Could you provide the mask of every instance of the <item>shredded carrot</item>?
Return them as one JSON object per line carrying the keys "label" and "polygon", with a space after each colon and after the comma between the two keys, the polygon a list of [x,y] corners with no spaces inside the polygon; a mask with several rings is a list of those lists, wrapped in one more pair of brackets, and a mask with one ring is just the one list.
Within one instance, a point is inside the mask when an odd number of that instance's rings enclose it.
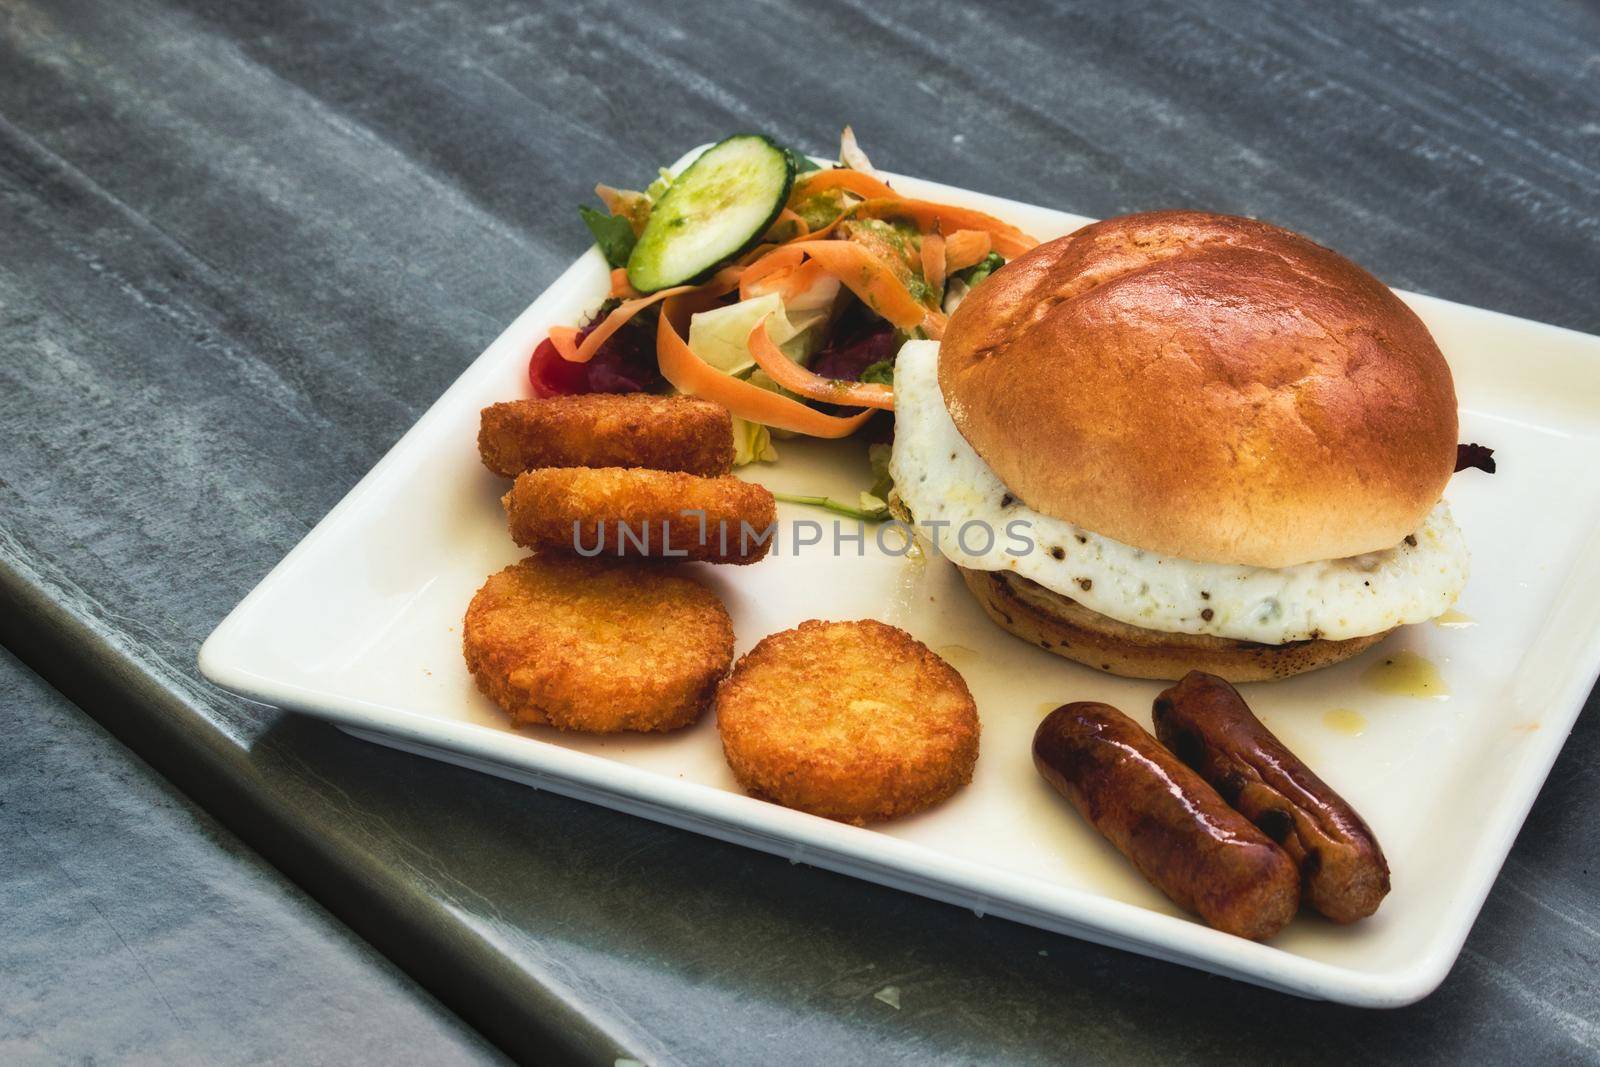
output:
{"label": "shredded carrot", "polygon": [[883,384],[854,382],[820,376],[790,360],[771,339],[766,326],[766,315],[751,329],[747,343],[749,351],[756,362],[778,385],[807,398],[842,405],[894,410],[893,390]]}
{"label": "shredded carrot", "polygon": [[811,288],[823,276],[829,273],[823,265],[815,261],[802,263],[808,245],[804,243],[791,243],[772,249],[744,269],[740,276],[739,285],[740,299],[745,300],[775,292],[779,293],[786,302]]}
{"label": "shredded carrot", "polygon": [[839,225],[850,217],[851,209],[846,209],[842,214],[820,229],[800,237],[793,238],[789,243],[820,240],[830,236]]}
{"label": "shredded carrot", "polygon": [[705,282],[695,285],[683,285],[659,290],[651,294],[623,301],[614,309],[576,346],[573,341],[578,331],[570,327],[552,327],[549,335],[559,354],[568,361],[585,363],[591,360],[602,345],[619,329],[646,307],[675,295],[691,292],[700,292],[709,297],[719,297],[737,288],[741,271],[736,267],[725,267]]}
{"label": "shredded carrot", "polygon": [[658,322],[657,341],[658,362],[663,376],[680,391],[719,403],[737,416],[772,427],[824,438],[843,438],[854,432],[876,412],[868,407],[855,415],[844,417],[828,415],[792,399],[723,373],[700,359],[684,341],[674,320],[686,302],[677,296],[664,303]]}
{"label": "shredded carrot", "polygon": [[887,198],[868,199],[854,208],[856,216],[900,218],[911,219],[924,233],[938,229],[951,232],[964,229],[980,230],[989,234],[994,248],[1009,259],[1034,247],[1038,242],[1018,229],[994,217],[972,209],[895,196]]}
{"label": "shredded carrot", "polygon": [[566,327],[552,328],[551,337],[562,357],[572,362],[587,363],[613,334],[646,307],[674,295],[695,290],[698,286],[687,285],[663,289],[649,295],[624,301],[609,313],[584,339],[570,354],[562,349],[562,342],[555,338],[556,329],[566,331]]}
{"label": "shredded carrot", "polygon": [[957,231],[945,239],[945,265],[948,272],[955,272],[977,264],[989,254],[991,247],[991,237],[986,231],[966,229]]}
{"label": "shredded carrot", "polygon": [[847,168],[833,168],[808,172],[796,179],[790,199],[791,204],[828,190],[838,188],[866,199],[897,197],[897,193],[883,181],[863,172]]}
{"label": "shredded carrot", "polygon": [[569,326],[560,325],[549,328],[548,337],[560,356],[567,361],[578,361],[578,347],[576,339],[580,331],[576,328]]}
{"label": "shredded carrot", "polygon": [[616,188],[603,184],[597,184],[594,189],[595,195],[602,201],[608,212],[614,215],[621,214],[626,214],[622,192]]}
{"label": "shredded carrot", "polygon": [[769,276],[794,269],[799,266],[804,257],[804,246],[795,244],[786,244],[771,250],[745,267],[739,276],[740,300],[747,299],[754,295],[759,295],[768,290],[756,288],[756,284]]}
{"label": "shredded carrot", "polygon": [[920,251],[921,268],[925,280],[936,293],[943,290],[947,268],[945,239],[939,233],[927,233],[921,238]]}
{"label": "shredded carrot", "polygon": [[649,217],[652,205],[649,199],[645,194],[635,191],[618,189],[599,183],[594,190],[596,195],[603,203],[612,216],[624,218],[636,236],[641,233]]}
{"label": "shredded carrot", "polygon": [[759,244],[741,255],[733,261],[732,266],[745,267],[757,261],[780,246],[774,243],[767,242]]}
{"label": "shredded carrot", "polygon": [[823,264],[815,260],[809,260],[801,266],[784,274],[781,279],[768,279],[769,291],[777,291],[786,305],[792,302],[810,290],[824,278],[831,276]]}
{"label": "shredded carrot", "polygon": [[766,273],[761,277],[747,283],[742,280],[740,290],[740,300],[756,298],[775,292],[787,304],[809,290],[823,278],[831,275],[817,260],[810,260],[797,267],[786,267]]}
{"label": "shredded carrot", "polygon": [[850,212],[848,209],[838,217],[820,229],[810,232],[803,232],[779,242],[763,242],[733,261],[735,265],[750,265],[776,250],[795,243],[814,240],[820,240],[831,235],[840,223],[849,218]]}
{"label": "shredded carrot", "polygon": [[697,289],[709,297],[717,297],[725,295],[737,289],[741,278],[742,270],[736,266],[729,266],[721,269],[709,279],[698,286],[687,287]]}
{"label": "shredded carrot", "polygon": [[612,269],[610,290],[608,295],[613,298],[635,298],[640,295],[632,286],[627,275],[626,267]]}
{"label": "shredded carrot", "polygon": [[858,243],[851,241],[822,240],[801,242],[796,245],[819,262],[874,311],[902,330],[920,327],[931,311],[915,299],[889,266]]}

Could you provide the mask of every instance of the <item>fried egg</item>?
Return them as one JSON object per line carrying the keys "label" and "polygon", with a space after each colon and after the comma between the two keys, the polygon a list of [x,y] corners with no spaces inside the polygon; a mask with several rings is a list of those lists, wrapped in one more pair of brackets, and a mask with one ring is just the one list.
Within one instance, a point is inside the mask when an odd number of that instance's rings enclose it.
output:
{"label": "fried egg", "polygon": [[958,565],[974,570],[1011,571],[1117,621],[1158,631],[1215,636],[1271,644],[1318,639],[1339,640],[1372,634],[1439,616],[1455,602],[1467,580],[1468,558],[1464,538],[1441,500],[1414,534],[1388,550],[1276,569],[1194,561],[1146,552],[1033,510],[1015,498],[959,432],[947,411],[937,379],[938,342],[910,341],[900,350],[895,367],[895,437],[890,467],[898,497],[912,515],[917,536]]}

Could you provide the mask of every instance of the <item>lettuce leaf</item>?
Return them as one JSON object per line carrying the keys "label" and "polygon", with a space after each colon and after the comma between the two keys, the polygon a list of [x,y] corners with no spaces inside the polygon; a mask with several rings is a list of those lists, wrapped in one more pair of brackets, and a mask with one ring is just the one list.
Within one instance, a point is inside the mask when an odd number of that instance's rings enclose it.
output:
{"label": "lettuce leaf", "polygon": [[687,342],[690,349],[705,362],[726,374],[741,375],[755,365],[748,349],[748,338],[752,329],[766,316],[768,335],[781,349],[800,332],[786,315],[781,298],[775,292],[762,296],[697,313],[692,316]]}
{"label": "lettuce leaf", "polygon": [[868,453],[869,462],[874,479],[873,486],[862,495],[874,497],[880,504],[888,500],[894,486],[893,479],[890,473],[890,461],[893,447],[887,443],[876,443],[869,446]]}
{"label": "lettuce leaf", "polygon": [[755,462],[775,462],[779,456],[773,444],[769,427],[735,416],[732,419],[735,450],[734,466],[739,467]]}

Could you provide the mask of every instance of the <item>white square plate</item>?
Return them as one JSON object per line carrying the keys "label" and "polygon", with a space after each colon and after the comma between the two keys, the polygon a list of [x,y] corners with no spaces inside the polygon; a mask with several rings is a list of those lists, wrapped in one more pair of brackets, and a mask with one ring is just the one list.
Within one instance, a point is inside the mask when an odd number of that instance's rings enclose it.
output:
{"label": "white square plate", "polygon": [[[1496,447],[1499,474],[1459,474],[1446,494],[1474,552],[1474,574],[1458,608],[1478,621],[1468,628],[1408,627],[1354,662],[1285,682],[1246,686],[1246,696],[1265,722],[1367,817],[1393,865],[1393,892],[1373,919],[1345,928],[1305,915],[1268,945],[1215,932],[1177,911],[1037,777],[1030,760],[1030,736],[1045,710],[1068,700],[1105,700],[1146,723],[1159,683],[1115,679],[1055,658],[992,627],[941,558],[920,563],[878,552],[869,538],[861,555],[785,545],[758,566],[701,571],[730,607],[741,653],[765,635],[807,619],[876,617],[905,628],[943,654],[966,676],[983,716],[982,751],[972,785],[936,810],[868,830],[839,824],[744,797],[724,763],[713,721],[667,736],[603,738],[512,728],[472,684],[460,656],[460,619],[486,575],[518,559],[498,499],[507,485],[482,469],[474,445],[482,406],[526,394],[526,357],[551,325],[574,322],[604,294],[608,268],[594,249],[562,275],[472,365],[364,479],[229,615],[200,650],[200,670],[213,682],[254,700],[326,718],[365,738],[996,915],[1294,993],[1367,1006],[1397,1006],[1426,996],[1446,975],[1600,668],[1600,339],[1421,296],[1404,295],[1435,333],[1456,374],[1465,439]],[[859,444],[782,441],[780,462],[740,472],[774,488],[851,498],[870,481]],[[1090,220],[913,179],[893,179],[905,193],[986,209],[1044,240],[1069,232]],[[1440,700],[1382,694],[1363,680],[1376,660],[1406,648],[1438,664],[1450,692]],[[780,520],[833,521],[822,512],[782,506]],[[1333,709],[1355,709],[1367,725],[1357,732]]]}

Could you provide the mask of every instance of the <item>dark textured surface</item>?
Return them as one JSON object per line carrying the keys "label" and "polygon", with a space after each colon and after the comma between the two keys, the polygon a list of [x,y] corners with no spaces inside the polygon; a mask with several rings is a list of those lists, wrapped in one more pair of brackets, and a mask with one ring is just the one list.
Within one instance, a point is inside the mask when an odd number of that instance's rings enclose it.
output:
{"label": "dark textured surface", "polygon": [[[691,145],[748,127],[824,152],[848,120],[881,166],[1093,215],[1170,205],[1262,215],[1332,244],[1395,284],[1593,332],[1600,329],[1596,220],[1600,212],[1600,15],[1580,4],[1268,5],[1245,1],[1088,6],[1044,15],[1034,4],[741,6],[598,4],[536,9],[506,0],[428,3],[9,2],[0,6],[0,561],[0,635],[42,673],[496,1041],[522,1052],[606,1060],[624,1050],[661,1062],[843,1061],[1102,1060],[1593,1060],[1600,1056],[1600,912],[1590,860],[1600,843],[1600,726],[1581,719],[1455,971],[1435,997],[1383,1015],[1302,1002],[947,908],[350,740],[211,691],[192,668],[198,641],[384,451],[462,368],[587,242],[571,211],[596,179],[634,185]],[[353,1059],[381,1058],[376,1011],[295,1035]],[[887,984],[902,990],[899,1011],[872,996]],[[17,994],[0,975],[0,1014]],[[0,811],[8,841],[20,816]]]}
{"label": "dark textured surface", "polygon": [[262,1061],[313,1062],[328,1058],[329,1046],[356,1042],[374,1062],[427,1064],[496,1062],[496,1052],[314,903],[308,903],[284,878],[142,765],[89,718],[5,651],[0,651],[0,816],[6,842],[0,876],[0,1061],[12,1064],[37,1060],[245,1063]]}

